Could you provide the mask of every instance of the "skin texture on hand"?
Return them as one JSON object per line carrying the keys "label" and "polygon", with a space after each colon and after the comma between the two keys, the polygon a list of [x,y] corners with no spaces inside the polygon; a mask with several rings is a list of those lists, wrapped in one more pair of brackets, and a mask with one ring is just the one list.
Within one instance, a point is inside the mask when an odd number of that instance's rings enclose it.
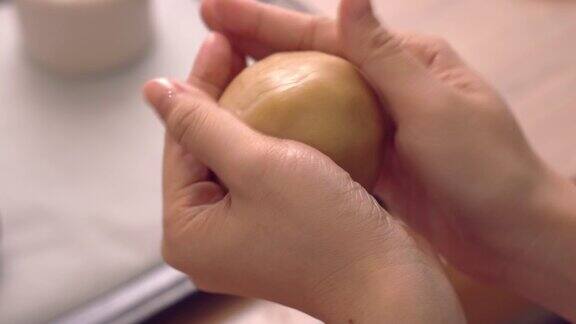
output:
{"label": "skin texture on hand", "polygon": [[388,215],[368,193],[329,158],[311,147],[295,142],[265,136],[251,129],[226,110],[219,108],[216,102],[223,90],[245,65],[245,58],[221,34],[211,34],[202,48],[187,84],[163,79],[147,83],[145,90],[147,97],[167,129],[164,160],[164,219],[163,256],[169,264],[189,275],[201,290],[267,299],[300,309],[328,322],[423,322],[454,323],[463,321],[463,315],[454,293],[434,255],[420,248],[402,224]]}
{"label": "skin texture on hand", "polygon": [[246,0],[204,0],[202,15],[209,28],[227,34],[236,48],[258,59],[279,51],[314,50],[342,56],[357,65],[378,92],[386,110],[394,121],[396,131],[387,146],[385,154],[388,159],[384,165],[378,191],[393,214],[402,218],[426,238],[455,266],[476,278],[504,285],[572,319],[576,319],[576,281],[573,261],[576,232],[574,210],[567,206],[576,196],[563,179],[550,170],[531,149],[505,102],[478,74],[467,66],[445,41],[434,37],[392,32],[383,27],[375,17],[368,0],[342,0],[338,21],[302,14]]}

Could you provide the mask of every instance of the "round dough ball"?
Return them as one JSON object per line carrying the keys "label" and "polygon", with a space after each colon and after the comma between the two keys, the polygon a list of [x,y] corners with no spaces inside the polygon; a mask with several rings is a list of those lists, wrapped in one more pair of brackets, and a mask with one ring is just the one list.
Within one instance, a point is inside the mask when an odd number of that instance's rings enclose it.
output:
{"label": "round dough ball", "polygon": [[227,88],[220,99],[220,105],[229,110],[253,128],[265,134],[279,138],[295,140],[312,146],[333,159],[337,164],[350,173],[351,177],[370,191],[377,181],[383,156],[383,143],[386,133],[384,116],[376,95],[354,66],[342,58],[318,52],[287,52],[273,55],[245,69]]}

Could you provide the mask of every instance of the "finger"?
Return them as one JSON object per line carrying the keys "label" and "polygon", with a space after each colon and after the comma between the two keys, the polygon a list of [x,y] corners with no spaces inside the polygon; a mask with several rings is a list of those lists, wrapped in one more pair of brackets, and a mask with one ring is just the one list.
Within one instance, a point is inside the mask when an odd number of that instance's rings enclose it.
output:
{"label": "finger", "polygon": [[250,167],[242,162],[254,154],[258,140],[257,134],[230,113],[218,107],[213,98],[199,90],[188,85],[162,79],[149,82],[145,87],[145,92],[148,100],[154,107],[161,119],[165,122],[168,132],[185,151],[191,153],[202,163],[212,170],[228,187],[238,179],[236,175],[243,174],[243,168]]}
{"label": "finger", "polygon": [[[235,35],[228,32],[226,35],[231,41],[236,49],[238,49],[241,53],[245,53],[254,59],[259,60],[274,53],[274,49],[270,47],[240,35]],[[212,30],[222,31],[222,25],[219,21],[218,16],[214,11],[214,7],[213,2],[208,1],[204,1],[202,7],[202,16]]]}
{"label": "finger", "polygon": [[[300,13],[252,0],[204,0],[202,8],[202,16],[208,27],[214,30],[233,35],[249,40],[264,47],[252,47],[261,49],[267,48],[277,51],[308,50],[320,51],[337,55],[341,53],[335,22],[331,19]],[[251,52],[245,53],[252,56]]]}
{"label": "finger", "polygon": [[434,71],[440,71],[458,67],[464,67],[467,65],[444,39],[435,36],[409,33],[403,33],[397,35],[401,42],[403,48],[419,61],[423,65]]}
{"label": "finger", "polygon": [[[171,139],[166,144],[166,150],[171,150],[170,146],[176,149],[174,155],[169,154],[165,155],[163,186],[164,184],[164,204],[165,208],[171,208],[179,210],[200,206],[204,206],[218,202],[225,196],[225,190],[217,183],[211,180],[209,170],[199,161],[190,155],[183,152],[178,143]],[[165,212],[164,215],[176,215],[179,213],[169,212]]]}
{"label": "finger", "polygon": [[374,14],[369,0],[342,0],[339,15],[339,27],[344,55],[360,68],[369,80],[386,99],[390,104],[391,113],[395,120],[405,114],[411,113],[410,109],[422,106],[407,104],[415,97],[427,94],[423,89],[429,88],[434,82],[424,66],[402,48],[400,39],[381,25]]}
{"label": "finger", "polygon": [[204,91],[214,98],[218,98],[225,88],[237,74],[239,74],[246,66],[246,58],[233,48],[229,41],[224,35],[217,33],[211,33],[205,40],[200,49],[187,82]]}
{"label": "finger", "polygon": [[230,40],[239,51],[243,53],[248,53],[248,55],[256,60],[260,60],[275,53],[277,51],[270,47],[261,44],[256,41],[246,38],[240,37],[242,36],[229,35]]}
{"label": "finger", "polygon": [[171,192],[173,192],[197,182],[209,180],[209,171],[207,167],[203,165],[196,159],[186,153],[183,149],[174,139],[170,134],[166,134],[165,137],[163,169],[163,174],[164,188]]}

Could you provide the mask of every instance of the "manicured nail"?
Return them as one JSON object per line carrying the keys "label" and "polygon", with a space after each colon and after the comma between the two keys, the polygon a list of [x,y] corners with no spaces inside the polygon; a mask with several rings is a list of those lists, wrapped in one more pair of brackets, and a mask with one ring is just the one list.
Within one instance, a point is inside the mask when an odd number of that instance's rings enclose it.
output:
{"label": "manicured nail", "polygon": [[162,78],[153,80],[147,83],[144,88],[145,95],[149,103],[153,106],[155,110],[161,118],[165,118],[167,114],[172,106],[174,101],[177,94],[182,91],[181,87],[176,85],[168,79]]}

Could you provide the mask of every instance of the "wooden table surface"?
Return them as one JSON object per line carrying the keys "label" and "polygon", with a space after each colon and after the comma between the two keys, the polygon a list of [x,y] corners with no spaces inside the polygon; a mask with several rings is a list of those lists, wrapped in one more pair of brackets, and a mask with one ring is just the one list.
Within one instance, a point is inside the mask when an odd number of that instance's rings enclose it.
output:
{"label": "wooden table surface", "polygon": [[[498,88],[506,98],[537,151],[555,168],[566,175],[576,176],[576,1],[558,0],[373,0],[383,22],[394,29],[407,30],[439,35],[447,39],[461,53],[464,58]],[[170,312],[164,319],[163,323],[232,323],[236,324],[281,323],[317,323],[313,319],[296,311],[272,303],[215,297],[204,297],[204,302],[190,302],[179,309],[185,312]],[[335,15],[338,0],[302,0],[326,15]]]}

